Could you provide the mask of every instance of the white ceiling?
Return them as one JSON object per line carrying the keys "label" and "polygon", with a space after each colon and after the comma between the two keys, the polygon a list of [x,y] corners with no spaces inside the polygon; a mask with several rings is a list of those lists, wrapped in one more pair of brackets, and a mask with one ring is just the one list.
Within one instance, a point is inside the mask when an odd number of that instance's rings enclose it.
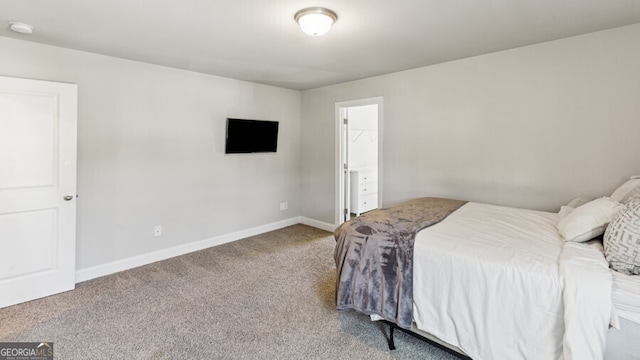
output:
{"label": "white ceiling", "polygon": [[[640,0],[315,0],[0,0],[0,36],[10,37],[243,80],[301,90],[394,72],[636,23],[640,23]],[[309,6],[324,6],[338,13],[338,20],[331,31],[323,37],[310,37],[302,33],[293,19],[295,12]],[[34,35],[24,35],[11,32],[8,28],[9,21],[19,21],[34,25]]]}

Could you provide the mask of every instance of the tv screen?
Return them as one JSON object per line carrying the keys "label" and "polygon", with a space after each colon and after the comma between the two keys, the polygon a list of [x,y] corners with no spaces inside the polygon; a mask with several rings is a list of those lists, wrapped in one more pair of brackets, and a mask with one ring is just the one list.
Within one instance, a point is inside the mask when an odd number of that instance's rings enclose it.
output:
{"label": "tv screen", "polygon": [[279,123],[276,121],[252,120],[228,118],[227,120],[225,153],[229,154],[238,153],[249,153],[276,152],[277,148],[278,129]]}

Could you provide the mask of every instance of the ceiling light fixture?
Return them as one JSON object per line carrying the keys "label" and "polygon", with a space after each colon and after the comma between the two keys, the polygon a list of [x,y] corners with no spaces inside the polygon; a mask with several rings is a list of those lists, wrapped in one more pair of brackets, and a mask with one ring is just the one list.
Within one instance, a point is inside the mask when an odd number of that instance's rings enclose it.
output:
{"label": "ceiling light fixture", "polygon": [[18,22],[9,22],[9,27],[12,31],[24,34],[32,34],[33,32],[33,26],[24,23]]}
{"label": "ceiling light fixture", "polygon": [[326,34],[337,20],[337,14],[334,12],[328,9],[320,7],[312,7],[299,10],[294,17],[295,21],[299,24],[303,32],[311,36],[320,36]]}

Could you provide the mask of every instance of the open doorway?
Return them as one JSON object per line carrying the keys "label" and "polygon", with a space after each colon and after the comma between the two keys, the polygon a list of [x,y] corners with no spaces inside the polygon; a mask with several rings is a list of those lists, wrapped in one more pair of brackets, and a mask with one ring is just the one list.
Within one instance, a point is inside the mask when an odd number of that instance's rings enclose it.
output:
{"label": "open doorway", "polygon": [[381,160],[382,156],[382,97],[336,103],[336,134],[337,154],[336,165],[337,169],[336,194],[336,226],[356,216],[380,207],[382,203],[382,164]]}

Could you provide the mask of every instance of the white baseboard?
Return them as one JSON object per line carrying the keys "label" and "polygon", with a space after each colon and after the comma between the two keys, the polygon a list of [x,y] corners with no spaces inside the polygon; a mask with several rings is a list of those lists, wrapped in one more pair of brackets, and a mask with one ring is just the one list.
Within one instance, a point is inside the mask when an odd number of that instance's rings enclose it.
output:
{"label": "white baseboard", "polygon": [[[301,217],[296,217],[252,228],[211,238],[189,243],[140,255],[84,269],[77,270],[75,273],[75,279],[76,283],[85,281],[112,274],[166,259],[230,242],[264,233],[300,223],[304,223]],[[306,224],[310,226],[322,228],[318,226]],[[315,223],[322,224],[320,221]]]}
{"label": "white baseboard", "polygon": [[334,232],[336,225],[304,217],[301,216],[299,222],[305,225],[311,226],[317,228],[327,231],[332,232]]}

